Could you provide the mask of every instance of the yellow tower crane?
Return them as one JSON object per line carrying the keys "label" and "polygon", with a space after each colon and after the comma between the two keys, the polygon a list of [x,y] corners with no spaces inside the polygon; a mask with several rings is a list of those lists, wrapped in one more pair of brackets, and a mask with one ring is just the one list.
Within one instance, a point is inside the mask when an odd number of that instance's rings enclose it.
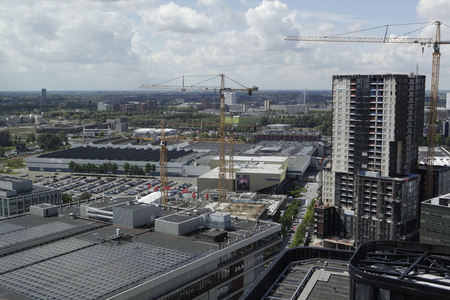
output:
{"label": "yellow tower crane", "polygon": [[[430,105],[429,119],[428,128],[429,126],[427,157],[426,183],[425,192],[425,200],[434,197],[433,187],[434,179],[434,168],[435,146],[438,94],[440,62],[440,44],[450,44],[450,41],[441,41],[441,35],[440,30],[441,22],[436,20],[435,24],[437,28],[435,38],[423,38],[389,37],[379,38],[351,37],[327,36],[322,37],[314,36],[290,36],[285,39],[285,41],[301,41],[336,42],[354,42],[377,43],[407,43],[418,44],[422,46],[429,45],[433,45],[432,67]],[[389,25],[386,26],[386,32]]]}
{"label": "yellow tower crane", "polygon": [[62,127],[62,113],[61,108],[66,106],[64,103],[63,105],[59,105],[58,107],[59,111],[59,115],[60,127]]}
{"label": "yellow tower crane", "polygon": [[[220,95],[220,116],[219,139],[219,154],[218,183],[219,201],[224,202],[226,199],[226,168],[225,159],[226,143],[227,143],[225,135],[225,99],[224,92],[241,91],[247,91],[251,95],[253,91],[258,91],[258,87],[254,86],[251,88],[225,88],[225,77],[224,73],[219,75],[213,75],[214,78],[220,78],[220,86],[209,86],[189,85],[185,85],[184,82],[185,77],[200,77],[203,75],[184,75],[174,79],[182,78],[183,82],[182,86],[172,85],[163,85],[159,84],[151,85],[141,85],[139,89],[181,89],[182,91],[191,90],[202,90],[219,91]],[[236,83],[238,83],[228,77],[226,77]],[[162,129],[161,138],[163,133]]]}

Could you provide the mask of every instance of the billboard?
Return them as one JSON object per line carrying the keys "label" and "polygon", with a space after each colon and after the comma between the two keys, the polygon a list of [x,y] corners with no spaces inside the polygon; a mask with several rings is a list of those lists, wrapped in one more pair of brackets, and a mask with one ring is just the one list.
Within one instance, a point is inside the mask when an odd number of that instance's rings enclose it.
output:
{"label": "billboard", "polygon": [[250,175],[237,175],[237,190],[245,190],[249,191],[250,189]]}

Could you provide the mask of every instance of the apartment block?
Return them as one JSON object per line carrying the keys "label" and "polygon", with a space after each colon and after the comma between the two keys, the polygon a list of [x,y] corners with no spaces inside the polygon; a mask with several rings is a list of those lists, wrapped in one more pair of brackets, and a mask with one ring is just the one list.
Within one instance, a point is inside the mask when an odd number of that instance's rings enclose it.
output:
{"label": "apartment block", "polygon": [[[324,196],[321,205],[335,205],[334,215],[330,224],[323,224],[333,228],[333,241],[340,238],[350,240],[355,247],[366,241],[376,239],[412,240],[417,239],[418,219],[418,208],[420,200],[420,176],[416,174],[417,168],[419,139],[422,135],[423,116],[425,89],[425,76],[384,74],[386,75],[339,75],[333,76],[332,160],[323,173],[323,182]],[[406,212],[400,207],[407,207],[412,210]]]}

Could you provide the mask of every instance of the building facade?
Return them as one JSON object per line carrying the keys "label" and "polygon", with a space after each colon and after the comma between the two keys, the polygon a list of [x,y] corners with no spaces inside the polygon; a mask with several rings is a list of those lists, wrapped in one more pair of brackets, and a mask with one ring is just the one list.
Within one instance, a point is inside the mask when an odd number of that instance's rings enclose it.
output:
{"label": "building facade", "polygon": [[421,203],[420,220],[421,225],[420,234],[420,243],[426,243],[450,246],[450,193],[442,196],[429,199]]}
{"label": "building facade", "polygon": [[236,105],[236,92],[224,92],[225,100],[225,104],[228,105]]}
{"label": "building facade", "polygon": [[0,175],[0,217],[8,217],[23,214],[30,211],[30,206],[33,205],[45,203],[59,205],[62,203],[62,194],[60,190],[38,186],[33,186],[32,181],[31,180],[8,176]]}
{"label": "building facade", "polygon": [[[425,90],[425,76],[387,75],[341,75],[333,76],[333,116],[332,141],[333,145],[331,171],[327,171],[323,183],[327,192],[333,191],[332,199],[326,198],[327,202],[336,207],[336,215],[332,225],[338,238],[350,239],[356,246],[365,241],[373,239],[417,239],[418,219],[418,205],[420,201],[420,176],[416,175],[417,169],[419,139],[422,135],[422,131]],[[398,206],[408,205],[417,211],[408,212],[408,217],[403,217],[403,211]]]}
{"label": "building facade", "polygon": [[41,102],[40,103],[41,105],[46,104],[47,98],[46,93],[46,89],[42,89],[41,92],[41,100],[40,98]]}

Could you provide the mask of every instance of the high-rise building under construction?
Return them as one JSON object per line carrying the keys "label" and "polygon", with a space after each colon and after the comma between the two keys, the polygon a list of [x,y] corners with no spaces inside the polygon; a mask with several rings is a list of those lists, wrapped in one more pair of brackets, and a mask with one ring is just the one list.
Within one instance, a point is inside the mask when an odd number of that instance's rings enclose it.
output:
{"label": "high-rise building under construction", "polygon": [[420,195],[420,176],[416,174],[417,167],[419,138],[422,137],[425,88],[425,76],[384,74],[386,75],[333,75],[333,87],[332,158],[331,163],[324,165],[322,202],[316,210],[316,236],[324,239],[325,247],[327,243],[326,237],[333,236],[328,242],[336,241],[341,244],[345,238],[345,245],[356,246],[366,241],[383,239],[388,240],[408,239],[413,241],[417,236]]}

